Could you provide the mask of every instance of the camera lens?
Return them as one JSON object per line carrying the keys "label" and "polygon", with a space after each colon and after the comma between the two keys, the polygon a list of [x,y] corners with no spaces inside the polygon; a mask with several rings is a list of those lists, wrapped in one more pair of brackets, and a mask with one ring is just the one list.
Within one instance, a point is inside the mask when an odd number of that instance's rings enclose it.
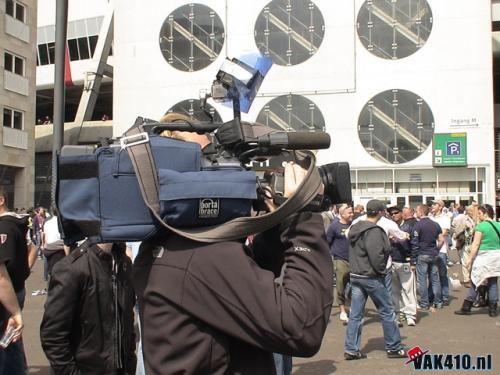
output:
{"label": "camera lens", "polygon": [[318,167],[318,171],[325,188],[324,193],[326,197],[328,197],[332,204],[344,203],[348,203],[352,202],[352,198],[350,174],[349,164],[345,162],[340,162],[336,163],[331,163]]}

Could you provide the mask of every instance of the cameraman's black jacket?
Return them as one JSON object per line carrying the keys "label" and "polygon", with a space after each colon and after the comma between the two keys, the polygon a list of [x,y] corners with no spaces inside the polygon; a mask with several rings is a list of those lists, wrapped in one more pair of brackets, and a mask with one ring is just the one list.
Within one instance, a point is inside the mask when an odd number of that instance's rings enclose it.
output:
{"label": "cameraman's black jacket", "polygon": [[146,368],[147,375],[190,374],[275,374],[272,351],[298,356],[312,356],[318,351],[329,319],[332,300],[332,267],[322,219],[319,214],[303,213],[284,225],[278,233],[267,233],[264,241],[254,240],[260,254],[271,253],[269,266],[274,269],[280,257],[285,260],[281,282],[275,280],[276,273],[265,269],[255,262],[243,242],[228,242],[207,244],[191,241],[172,234],[168,238],[144,243],[134,264],[134,279],[140,307]]}
{"label": "cameraman's black jacket", "polygon": [[102,251],[96,246],[90,246],[83,244],[56,264],[53,269],[40,334],[43,349],[56,375],[90,375],[135,374],[136,359],[135,354],[135,339],[133,323],[133,310],[135,298],[131,282],[131,260],[125,255],[124,246],[113,245],[113,255]]}

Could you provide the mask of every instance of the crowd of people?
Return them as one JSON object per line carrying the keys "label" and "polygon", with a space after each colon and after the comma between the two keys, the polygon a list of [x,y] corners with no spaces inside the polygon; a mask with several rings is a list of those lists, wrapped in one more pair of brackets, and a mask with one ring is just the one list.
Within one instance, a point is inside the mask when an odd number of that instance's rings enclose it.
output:
{"label": "crowd of people", "polygon": [[[475,201],[468,207],[452,204],[447,208],[442,200],[432,201],[431,205],[420,204],[415,208],[394,206],[386,208],[382,202],[374,200],[367,203],[366,214],[363,207],[357,206],[357,216],[355,220],[353,208],[346,204],[337,205],[328,213],[323,214],[324,219],[331,222],[327,227],[326,233],[331,253],[335,275],[340,320],[347,326],[345,344],[345,360],[364,359],[366,354],[359,352],[363,314],[368,295],[372,299],[379,313],[382,322],[387,353],[388,357],[405,357],[407,354],[401,344],[399,330],[405,323],[412,328],[419,322],[418,311],[435,312],[449,305],[450,291],[449,281],[460,282],[448,277],[448,267],[454,264],[450,259],[451,252],[456,251],[462,267],[462,284],[469,290],[460,310],[456,311],[456,315],[471,315],[471,307],[488,307],[489,317],[496,317],[498,297],[497,280],[500,275],[500,223],[494,220],[493,207],[487,204],[479,206]],[[346,311],[350,299],[350,314]]]}
{"label": "crowd of people", "polygon": [[[346,327],[344,358],[351,361],[367,357],[360,349],[365,307],[368,297],[373,300],[383,327],[386,355],[390,358],[407,358],[408,353],[401,341],[400,327],[419,325],[420,311],[436,312],[450,304],[450,253],[456,251],[462,267],[462,284],[469,290],[457,315],[470,315],[472,307],[487,307],[489,316],[497,316],[498,289],[497,280],[500,273],[500,226],[490,205],[449,206],[439,199],[416,207],[387,207],[380,200],[371,200],[365,205],[338,204],[324,213],[299,212],[271,230],[241,240],[216,243],[199,243],[172,233],[157,235],[141,243],[94,243],[64,244],[60,234],[57,211],[39,208],[28,214],[8,211],[5,192],[0,185],[0,335],[13,331],[12,342],[0,351],[0,375],[25,374],[27,368],[22,339],[23,324],[22,311],[25,298],[25,282],[37,258],[44,258],[44,277],[48,282],[48,294],[40,329],[42,347],[55,374],[111,374],[115,375],[185,373],[225,373],[291,374],[293,356],[311,356],[319,350],[335,301],[339,308],[339,318]],[[285,163],[285,197],[291,195],[303,179],[306,170],[293,162]],[[277,209],[270,199],[270,210]]]}

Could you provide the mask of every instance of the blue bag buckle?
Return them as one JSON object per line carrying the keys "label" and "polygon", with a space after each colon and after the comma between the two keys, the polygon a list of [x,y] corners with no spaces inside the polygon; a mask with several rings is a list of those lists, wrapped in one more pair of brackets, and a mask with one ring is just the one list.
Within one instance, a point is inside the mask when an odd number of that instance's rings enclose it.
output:
{"label": "blue bag buckle", "polygon": [[127,148],[133,146],[149,142],[149,134],[145,132],[143,132],[138,134],[127,136],[120,138],[120,142],[121,148],[122,150]]}

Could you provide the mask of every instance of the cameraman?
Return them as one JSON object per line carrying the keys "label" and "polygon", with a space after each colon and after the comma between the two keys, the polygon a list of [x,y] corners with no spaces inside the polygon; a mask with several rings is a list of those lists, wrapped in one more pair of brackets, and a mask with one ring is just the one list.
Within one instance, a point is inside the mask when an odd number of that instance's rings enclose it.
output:
{"label": "cameraman", "polygon": [[[245,240],[216,243],[200,243],[173,234],[144,241],[134,265],[134,280],[139,301],[143,334],[144,356],[147,374],[276,374],[272,352],[298,356],[312,356],[318,351],[329,319],[332,300],[332,272],[328,247],[320,214],[301,212],[290,217],[278,227],[256,236],[252,248],[245,246]],[[296,190],[306,173],[298,164],[288,163],[285,167],[285,198]],[[268,261],[258,263],[251,254],[256,252]],[[272,207],[272,201],[268,200],[267,204]]]}

